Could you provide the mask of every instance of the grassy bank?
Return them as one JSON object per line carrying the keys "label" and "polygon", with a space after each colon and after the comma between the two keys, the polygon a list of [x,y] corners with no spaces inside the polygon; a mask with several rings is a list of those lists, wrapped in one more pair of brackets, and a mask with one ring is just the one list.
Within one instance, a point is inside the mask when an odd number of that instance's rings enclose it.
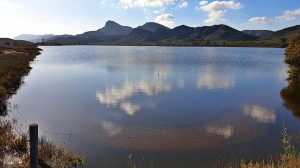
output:
{"label": "grassy bank", "polygon": [[[17,131],[15,126],[18,121],[14,119],[6,119],[4,118],[9,112],[13,113],[12,108],[8,105],[7,100],[16,92],[23,82],[23,77],[29,73],[31,69],[30,63],[40,54],[40,50],[35,44],[23,41],[15,41],[13,49],[8,50],[0,49],[0,123],[0,167],[11,167],[15,168],[22,167],[30,167],[29,158],[28,135]],[[52,167],[72,167],[83,164],[84,160],[82,156],[74,154],[72,151],[64,149],[49,142],[43,137],[39,142],[39,158],[41,159]]]}

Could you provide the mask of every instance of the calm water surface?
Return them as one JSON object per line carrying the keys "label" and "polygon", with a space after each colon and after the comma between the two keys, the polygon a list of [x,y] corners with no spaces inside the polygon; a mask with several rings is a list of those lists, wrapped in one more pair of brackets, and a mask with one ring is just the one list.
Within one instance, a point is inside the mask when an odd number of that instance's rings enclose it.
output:
{"label": "calm water surface", "polygon": [[297,118],[283,106],[280,91],[287,86],[287,66],[283,63],[284,49],[246,48],[175,47],[119,47],[97,46],[64,46],[60,47],[40,47],[44,50],[33,65],[33,69],[25,79],[25,83],[10,101],[19,106],[18,110],[28,123],[38,123],[41,128],[40,133],[49,139],[66,147],[85,154],[87,158],[87,167],[126,167],[130,153],[136,162],[141,162],[147,167],[178,167],[207,166],[216,161],[222,159],[229,161],[245,158],[256,160],[281,151],[280,143],[282,125],[285,121],[291,134],[296,134],[299,123]]}

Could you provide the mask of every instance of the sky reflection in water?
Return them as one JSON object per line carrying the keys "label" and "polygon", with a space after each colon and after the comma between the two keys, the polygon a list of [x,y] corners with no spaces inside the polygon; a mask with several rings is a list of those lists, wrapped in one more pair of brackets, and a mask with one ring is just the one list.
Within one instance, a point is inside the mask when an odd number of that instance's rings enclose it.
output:
{"label": "sky reflection in water", "polygon": [[[283,107],[279,91],[287,85],[286,78],[286,66],[283,62],[284,49],[246,48],[170,47],[119,47],[97,46],[63,46],[61,47],[43,47],[43,54],[38,59],[29,75],[25,80],[25,84],[11,100],[12,104],[19,104],[20,112],[31,122],[36,122],[46,130],[57,132],[90,132],[94,139],[86,143],[95,143],[95,139],[101,140],[110,138],[104,142],[108,146],[119,149],[146,151],[190,151],[206,149],[222,149],[227,146],[234,145],[233,149],[239,150],[238,145],[243,143],[255,146],[269,137],[280,140],[280,133],[273,136],[271,132],[281,127],[283,122],[290,113]],[[106,134],[92,133],[103,130]],[[99,147],[97,151],[104,150]],[[138,137],[138,139],[132,138],[127,137]]]}

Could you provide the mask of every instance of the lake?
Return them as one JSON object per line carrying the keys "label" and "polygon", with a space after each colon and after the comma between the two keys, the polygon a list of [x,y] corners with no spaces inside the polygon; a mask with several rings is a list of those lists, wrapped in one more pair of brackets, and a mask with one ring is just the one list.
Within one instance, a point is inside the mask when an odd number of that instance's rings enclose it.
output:
{"label": "lake", "polygon": [[284,62],[284,49],[264,48],[176,47],[123,46],[42,46],[43,52],[32,65],[33,68],[28,76],[24,78],[25,82],[14,96],[9,100],[13,104],[18,104],[18,110],[13,114],[21,119],[20,123],[36,123],[40,126],[39,134],[55,143],[85,155],[87,159],[87,167],[127,167],[129,159],[146,167],[205,167],[222,162],[228,163],[232,161],[249,160],[260,160],[265,158],[270,154],[282,153],[281,132],[285,122],[290,135],[298,133],[299,121],[292,111],[287,110],[280,95],[281,90],[287,86],[287,66]]}

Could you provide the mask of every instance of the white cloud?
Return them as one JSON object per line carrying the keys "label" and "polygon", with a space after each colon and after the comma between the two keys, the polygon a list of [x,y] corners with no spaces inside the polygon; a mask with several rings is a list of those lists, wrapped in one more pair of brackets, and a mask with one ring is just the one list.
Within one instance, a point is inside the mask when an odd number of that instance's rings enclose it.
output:
{"label": "white cloud", "polygon": [[200,10],[201,9],[204,11],[209,12],[214,11],[218,11],[228,9],[241,9],[242,7],[243,6],[239,3],[235,3],[234,1],[215,1],[211,2],[211,3],[200,6]]}
{"label": "white cloud", "polygon": [[175,24],[174,19],[175,19],[173,15],[171,14],[166,14],[158,16],[157,16],[154,21],[158,23],[166,26],[171,28],[175,27]]}
{"label": "white cloud", "polygon": [[0,7],[9,8],[24,8],[24,6],[13,2],[10,1],[12,0],[0,0]]}
{"label": "white cloud", "polygon": [[174,0],[120,0],[118,4],[120,6],[125,9],[131,8],[134,7],[143,7],[141,8],[148,7],[162,7],[166,5],[174,3]]}
{"label": "white cloud", "polygon": [[291,10],[292,11],[288,10],[284,12],[284,15],[276,17],[276,21],[280,22],[284,22],[291,21],[297,18],[295,17],[300,15],[300,7],[299,9]]}
{"label": "white cloud", "polygon": [[276,17],[276,21],[283,22],[291,21],[295,19],[296,19],[296,17],[291,15],[284,15]]}
{"label": "white cloud", "polygon": [[183,2],[177,6],[179,7],[177,8],[186,8],[188,6],[188,2],[185,1]]}
{"label": "white cloud", "polygon": [[222,11],[211,11],[208,16],[208,19],[204,21],[207,23],[217,23],[225,21],[225,19],[221,17],[225,15],[226,11],[226,10]]}
{"label": "white cloud", "polygon": [[299,17],[300,15],[300,7],[299,9],[291,10],[286,10],[283,15],[273,18],[273,19],[265,17],[254,17],[248,20],[248,22],[253,23],[264,23],[273,22],[271,21],[276,22],[281,22],[279,23],[291,21],[296,19],[298,15]]}
{"label": "white cloud", "polygon": [[295,10],[289,11],[290,10],[285,11],[285,14],[288,15],[300,15],[300,8]]}
{"label": "white cloud", "polygon": [[209,13],[208,15],[208,19],[204,21],[207,23],[217,23],[225,21],[225,19],[221,17],[223,17],[224,16],[228,9],[237,10],[242,8],[243,6],[239,3],[232,0],[228,1],[214,1],[210,3],[207,2],[209,1],[200,1],[199,3],[199,7],[196,8],[203,11]]}
{"label": "white cloud", "polygon": [[102,5],[106,3],[106,0],[102,0],[101,2],[101,6]]}
{"label": "white cloud", "polygon": [[272,19],[265,17],[252,17],[254,18],[250,18],[248,21],[252,23],[266,23],[272,21]]}
{"label": "white cloud", "polygon": [[159,14],[164,12],[165,8],[160,8],[162,9],[153,10],[152,12],[155,14]]}
{"label": "white cloud", "polygon": [[208,1],[200,1],[199,4],[201,6],[208,4]]}

